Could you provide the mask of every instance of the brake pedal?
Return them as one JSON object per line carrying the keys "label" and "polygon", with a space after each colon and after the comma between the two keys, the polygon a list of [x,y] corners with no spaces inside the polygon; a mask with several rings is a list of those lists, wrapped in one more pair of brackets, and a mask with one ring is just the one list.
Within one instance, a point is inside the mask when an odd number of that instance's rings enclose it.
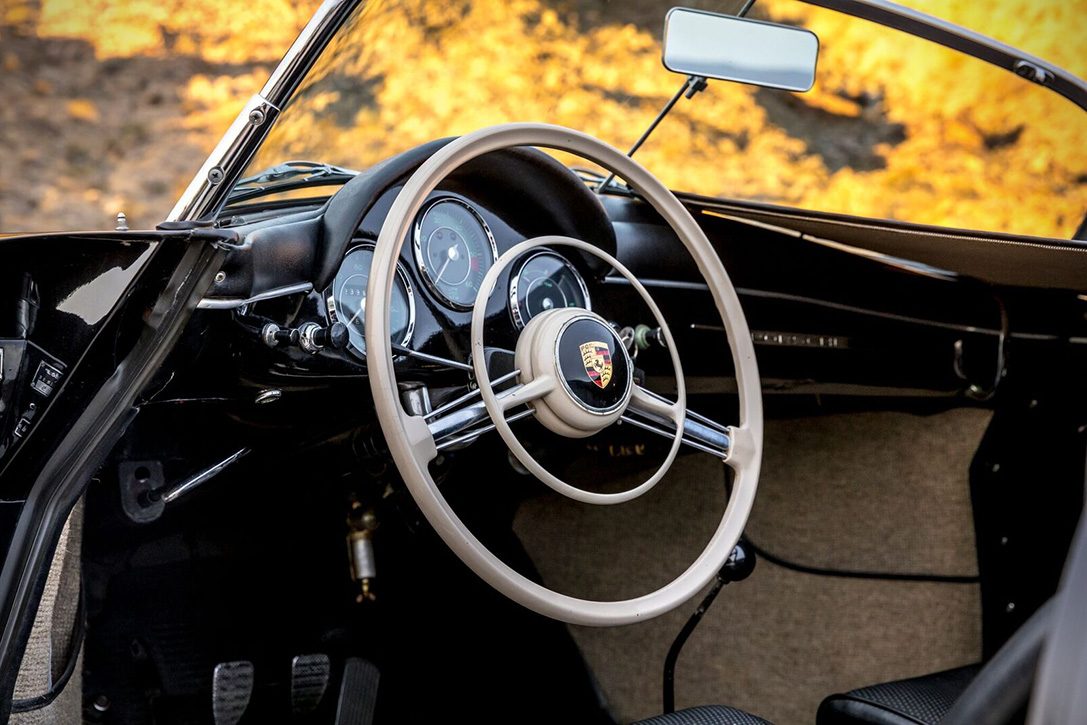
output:
{"label": "brake pedal", "polygon": [[368,661],[356,658],[349,658],[345,664],[338,702],[335,725],[372,725],[376,704],[379,679],[378,668]]}
{"label": "brake pedal", "polygon": [[251,661],[237,661],[217,664],[213,672],[212,706],[215,725],[237,725],[245,713],[251,700],[254,684],[254,667]]}
{"label": "brake pedal", "polygon": [[328,656],[323,654],[296,655],[291,661],[290,693],[292,714],[297,717],[310,713],[318,707],[328,686],[330,678],[330,661]]}

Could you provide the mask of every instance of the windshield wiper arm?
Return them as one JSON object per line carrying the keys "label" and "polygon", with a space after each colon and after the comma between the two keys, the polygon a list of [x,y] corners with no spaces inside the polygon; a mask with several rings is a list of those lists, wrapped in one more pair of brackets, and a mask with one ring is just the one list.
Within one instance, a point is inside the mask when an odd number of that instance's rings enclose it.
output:
{"label": "windshield wiper arm", "polygon": [[239,180],[227,198],[228,203],[250,199],[264,194],[316,185],[344,183],[357,175],[357,171],[329,164],[311,161],[298,160],[285,162]]}

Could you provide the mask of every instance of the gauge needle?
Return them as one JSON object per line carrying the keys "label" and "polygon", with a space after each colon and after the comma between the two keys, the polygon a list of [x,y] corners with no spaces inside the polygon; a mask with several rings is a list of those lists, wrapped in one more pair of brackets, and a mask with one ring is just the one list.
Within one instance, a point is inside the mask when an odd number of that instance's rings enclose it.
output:
{"label": "gauge needle", "polygon": [[459,253],[455,244],[447,248],[446,258],[435,278],[435,282],[439,282],[451,262],[457,260],[459,257]]}
{"label": "gauge needle", "polygon": [[364,296],[361,301],[359,310],[354,314],[347,324],[347,327],[350,328],[355,321],[360,315],[364,313],[366,305],[366,299]]}

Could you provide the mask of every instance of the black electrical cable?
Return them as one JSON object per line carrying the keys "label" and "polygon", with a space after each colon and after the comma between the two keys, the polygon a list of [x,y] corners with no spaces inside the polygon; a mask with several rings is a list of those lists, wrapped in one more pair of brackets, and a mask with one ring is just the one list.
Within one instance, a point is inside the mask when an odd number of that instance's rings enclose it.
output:
{"label": "black electrical cable", "polygon": [[725,584],[725,580],[718,574],[710,590],[675,638],[666,656],[663,673],[663,712],[667,714],[675,711],[675,696],[674,673],[679,654],[690,636],[694,631],[709,608]]}
{"label": "black electrical cable", "polygon": [[919,582],[953,584],[976,584],[980,582],[980,577],[976,575],[951,575],[924,573],[906,573],[835,569],[835,568],[811,566],[791,561],[768,551],[754,543],[746,534],[744,540],[758,556],[773,564],[796,572],[819,576],[859,579],[907,582]]}

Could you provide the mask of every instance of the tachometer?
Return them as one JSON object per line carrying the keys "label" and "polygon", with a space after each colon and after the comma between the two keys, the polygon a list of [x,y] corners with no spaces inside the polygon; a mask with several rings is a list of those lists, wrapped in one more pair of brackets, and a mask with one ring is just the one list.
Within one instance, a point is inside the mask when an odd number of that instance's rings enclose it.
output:
{"label": "tachometer", "polygon": [[591,309],[587,288],[582,277],[570,262],[557,253],[549,251],[538,251],[525,258],[512,279],[510,287],[510,310],[515,324],[520,330],[535,316],[550,309],[572,307]]}
{"label": "tachometer", "polygon": [[471,308],[483,279],[497,257],[497,249],[493,236],[482,217],[469,205],[457,199],[447,197],[436,200],[429,205],[416,223],[414,235],[414,252],[420,272],[428,287],[442,302],[455,309],[466,310]]}
{"label": "tachometer", "polygon": [[[373,244],[356,246],[348,252],[336,275],[327,301],[330,319],[345,323],[348,329],[350,348],[365,356],[365,313],[367,302],[367,285],[374,254]],[[391,339],[394,344],[407,345],[410,341],[414,327],[415,315],[414,297],[410,284],[399,265],[391,299],[390,319]]]}

